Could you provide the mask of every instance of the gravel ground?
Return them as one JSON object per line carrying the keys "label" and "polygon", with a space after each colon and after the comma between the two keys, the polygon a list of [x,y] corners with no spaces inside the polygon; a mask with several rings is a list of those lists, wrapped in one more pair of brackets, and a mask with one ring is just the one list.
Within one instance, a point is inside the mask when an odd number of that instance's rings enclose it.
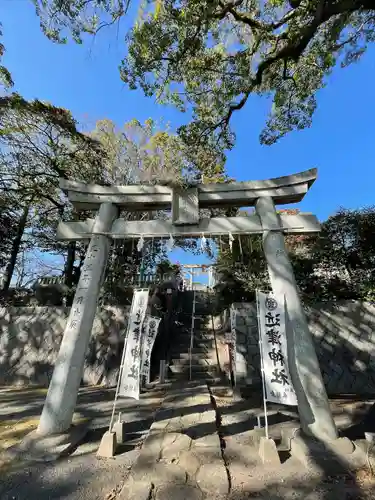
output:
{"label": "gravel ground", "polygon": [[[0,500],[113,500],[125,481],[131,467],[139,453],[139,446],[123,446],[114,459],[97,459],[96,454],[103,433],[107,430],[113,402],[113,390],[93,389],[83,389],[78,402],[78,411],[80,415],[87,416],[91,419],[91,429],[86,436],[84,442],[68,457],[61,458],[56,462],[29,464],[22,462],[13,462],[0,468]],[[23,437],[16,425],[21,420],[27,422],[39,415],[43,402],[43,394],[39,397],[32,391],[15,391],[6,389],[0,392],[0,419],[11,424],[11,432],[11,437],[13,441]],[[153,421],[155,412],[159,407],[164,396],[164,390],[143,394],[139,401],[119,399],[118,409],[122,412],[122,418],[126,423],[126,431],[129,435],[129,439],[140,437],[147,432]]]}
{"label": "gravel ground", "polygon": [[133,450],[113,459],[98,459],[93,452],[92,443],[91,446],[82,446],[71,456],[49,464],[37,464],[18,471],[1,480],[0,487],[0,499],[5,500],[55,500],[59,499],[70,500],[111,500],[116,497],[115,492],[120,490],[139,451]]}

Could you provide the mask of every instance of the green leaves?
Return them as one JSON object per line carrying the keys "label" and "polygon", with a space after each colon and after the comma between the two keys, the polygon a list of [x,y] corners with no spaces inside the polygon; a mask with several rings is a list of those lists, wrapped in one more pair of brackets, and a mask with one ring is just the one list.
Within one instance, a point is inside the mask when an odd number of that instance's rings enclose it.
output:
{"label": "green leaves", "polygon": [[[341,209],[323,223],[320,235],[315,237],[290,235],[286,237],[286,245],[292,262],[297,283],[304,302],[333,301],[349,299],[373,300],[375,293],[375,207],[369,207],[361,210]],[[221,290],[228,299],[228,304],[243,296],[248,300],[253,300],[255,288],[267,289],[269,285],[265,261],[262,249],[261,238],[257,236],[248,236],[234,241],[232,253],[226,240],[219,245],[220,252],[215,266],[219,273]]]}
{"label": "green leaves", "polygon": [[[211,138],[222,149],[233,146],[235,138],[230,129],[233,114],[245,107],[251,94],[273,95],[274,103],[265,127],[260,136],[261,143],[272,144],[289,132],[310,126],[316,107],[315,94],[325,85],[327,77],[338,60],[343,66],[357,61],[374,40],[375,5],[371,0],[340,0],[332,2],[289,0],[245,1],[201,0],[160,0],[153,2],[146,2],[139,20],[128,34],[125,55],[120,67],[121,77],[132,89],[141,88],[147,96],[156,95],[159,102],[171,104],[182,110],[191,109],[194,122],[180,129],[185,139],[193,145]],[[66,3],[59,0],[34,1],[43,5],[38,12],[44,24],[57,32],[52,38],[69,31],[76,39],[82,33],[97,31],[104,24],[111,25],[107,18],[117,19],[126,13],[129,2],[105,0],[72,0]]]}
{"label": "green leaves", "polygon": [[67,43],[68,38],[67,35],[70,34],[75,42],[80,44],[83,41],[82,34],[95,34],[101,29],[114,24],[126,13],[131,0],[32,0],[35,6],[36,14],[41,18],[41,28],[48,38],[57,43]]}
{"label": "green leaves", "polygon": [[206,180],[212,180],[221,181],[226,179],[224,172],[224,157],[220,151],[211,144],[203,144],[195,146],[186,144],[181,137],[171,131],[168,124],[157,123],[150,119],[141,124],[138,120],[134,119],[124,125],[122,129],[117,129],[114,123],[109,120],[98,121],[95,128],[89,136],[99,141],[106,154],[106,182],[113,183],[141,183],[152,184],[156,183],[182,187],[188,185],[190,181],[204,175]]}
{"label": "green leaves", "polygon": [[[4,85],[2,86],[6,89],[4,90],[9,90],[14,84],[11,74],[8,69],[4,66],[0,64],[0,85]],[[5,48],[3,44],[1,42],[0,44],[0,62],[5,52]],[[2,30],[2,25],[0,22],[0,37],[4,36],[3,35]]]}
{"label": "green leaves", "polygon": [[[28,247],[36,247],[39,251],[62,252],[65,246],[57,243],[55,237],[58,221],[71,211],[70,206],[59,188],[59,177],[70,178],[90,182],[101,182],[105,157],[105,153],[99,142],[79,131],[78,124],[69,111],[38,100],[28,101],[17,93],[0,98],[0,194],[2,202],[7,206],[14,207],[14,222],[15,228],[27,209],[27,219],[21,232],[22,244],[26,242]],[[19,245],[11,251],[16,255],[21,247]]]}

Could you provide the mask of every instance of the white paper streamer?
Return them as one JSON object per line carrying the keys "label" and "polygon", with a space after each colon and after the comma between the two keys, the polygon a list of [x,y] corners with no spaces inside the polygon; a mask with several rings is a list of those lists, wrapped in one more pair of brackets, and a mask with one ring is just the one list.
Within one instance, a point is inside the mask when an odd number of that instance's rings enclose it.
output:
{"label": "white paper streamer", "polygon": [[204,235],[204,233],[202,233],[201,240],[201,249],[202,251],[206,250],[206,247],[207,241]]}
{"label": "white paper streamer", "polygon": [[229,232],[229,242],[230,250],[232,253],[233,249],[233,244],[234,238],[231,232]]}
{"label": "white paper streamer", "polygon": [[142,234],[137,244],[137,248],[138,252],[141,252],[143,248],[144,244],[144,239]]}
{"label": "white paper streamer", "polygon": [[173,249],[175,241],[174,243],[174,240],[172,235],[171,233],[169,239],[166,244],[167,251],[171,251]]}

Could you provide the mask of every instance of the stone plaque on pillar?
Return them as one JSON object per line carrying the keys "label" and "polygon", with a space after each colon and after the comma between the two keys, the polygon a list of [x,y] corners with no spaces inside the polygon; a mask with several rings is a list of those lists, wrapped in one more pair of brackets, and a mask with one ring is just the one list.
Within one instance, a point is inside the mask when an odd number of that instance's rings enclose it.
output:
{"label": "stone plaque on pillar", "polygon": [[180,190],[174,189],[172,197],[172,223],[175,225],[195,225],[199,223],[199,213],[198,188],[190,188],[186,190]]}

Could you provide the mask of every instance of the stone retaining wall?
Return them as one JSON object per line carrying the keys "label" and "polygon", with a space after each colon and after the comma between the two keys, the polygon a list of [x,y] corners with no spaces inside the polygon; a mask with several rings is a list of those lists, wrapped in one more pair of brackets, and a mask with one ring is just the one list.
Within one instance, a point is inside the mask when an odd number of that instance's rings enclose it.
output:
{"label": "stone retaining wall", "polygon": [[[62,307],[50,307],[22,307],[0,308],[0,385],[21,384],[35,384],[47,386],[52,374],[53,368],[70,309]],[[120,361],[123,343],[123,335],[126,330],[129,307],[107,307],[98,309],[88,350],[83,377],[83,382],[88,385],[107,384],[114,385]]]}
{"label": "stone retaining wall", "polygon": [[[365,394],[375,394],[375,306],[369,303],[357,301],[347,301],[339,303],[320,303],[305,309],[310,328],[313,335],[323,377],[329,395],[348,393]],[[237,316],[237,350],[236,357],[237,379],[239,385],[245,385],[260,382],[260,358],[256,308],[255,304],[248,303],[234,304],[239,312]]]}
{"label": "stone retaining wall", "polygon": [[[307,309],[306,312],[315,341],[324,380],[329,394],[347,393],[368,394],[375,394],[375,306],[364,302],[347,301],[335,304],[321,303]],[[48,307],[37,307],[0,308],[0,385],[30,383],[47,386],[50,378],[70,308]],[[108,307],[98,308],[84,370],[83,381],[87,385],[106,384],[114,385],[119,365],[123,344],[122,336],[126,329],[129,307]],[[244,385],[260,382],[260,361],[256,309],[255,304],[235,304],[239,311],[237,322],[237,343],[236,364],[238,385]]]}

